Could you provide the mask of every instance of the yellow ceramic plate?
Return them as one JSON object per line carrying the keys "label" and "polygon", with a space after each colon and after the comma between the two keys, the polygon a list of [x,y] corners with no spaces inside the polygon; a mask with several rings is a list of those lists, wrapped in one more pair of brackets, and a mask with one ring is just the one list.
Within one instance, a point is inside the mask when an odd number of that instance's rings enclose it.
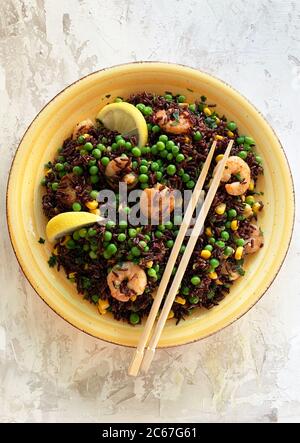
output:
{"label": "yellow ceramic plate", "polygon": [[11,240],[19,262],[30,283],[45,302],[59,315],[78,328],[96,337],[122,345],[136,345],[141,331],[141,326],[133,327],[123,322],[115,321],[110,315],[100,316],[97,309],[78,295],[74,286],[65,278],[64,274],[48,267],[47,261],[51,248],[50,244],[41,245],[37,242],[40,236],[45,238],[46,219],[43,215],[41,207],[42,188],[39,184],[42,177],[44,163],[53,157],[63,140],[70,135],[75,124],[79,121],[96,116],[101,108],[117,96],[126,97],[135,92],[146,90],[161,94],[168,91],[184,94],[189,102],[203,94],[209,97],[210,102],[217,103],[219,111],[237,123],[241,133],[249,134],[256,140],[259,152],[264,161],[265,174],[258,186],[264,192],[265,209],[259,219],[265,234],[265,245],[259,253],[248,259],[246,276],[235,283],[229,295],[216,307],[209,311],[199,310],[176,326],[173,320],[169,321],[160,340],[160,347],[179,345],[203,338],[225,327],[244,314],[255,304],[268,288],[279,270],[287,251],[292,232],[294,213],[293,185],[290,170],[283,150],[275,134],[259,112],[241,95],[225,83],[204,73],[187,67],[171,64],[145,62],[114,67],[94,73],[71,85],[54,98],[37,116],[25,134],[16,154],[9,178],[7,200],[7,216]]}

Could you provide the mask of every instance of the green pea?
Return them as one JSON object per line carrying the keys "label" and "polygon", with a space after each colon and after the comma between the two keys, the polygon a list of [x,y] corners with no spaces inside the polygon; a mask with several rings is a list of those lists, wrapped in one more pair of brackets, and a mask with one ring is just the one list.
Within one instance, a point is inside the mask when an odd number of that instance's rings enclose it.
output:
{"label": "green pea", "polygon": [[44,178],[42,178],[41,182],[40,182],[42,186],[45,186],[47,182],[47,180],[44,176]]}
{"label": "green pea", "polygon": [[162,232],[157,230],[156,232],[155,230],[155,237],[159,239],[163,236],[163,233]]}
{"label": "green pea", "polygon": [[224,255],[227,257],[233,254],[234,250],[232,247],[228,246],[224,249]]}
{"label": "green pea", "polygon": [[167,159],[167,160],[171,161],[173,158],[173,154],[172,153],[168,153],[166,157]]}
{"label": "green pea", "polygon": [[163,151],[165,148],[165,143],[162,141],[158,141],[156,144],[156,146],[158,150],[159,151]]}
{"label": "green pea", "polygon": [[190,179],[190,175],[186,173],[184,173],[181,178],[183,179],[181,180],[185,183],[189,181]]}
{"label": "green pea", "polygon": [[186,247],[185,245],[181,245],[179,253],[180,252],[182,255],[185,251]]}
{"label": "green pea", "polygon": [[131,252],[134,257],[139,257],[141,254],[141,250],[136,246],[135,246],[131,248]]}
{"label": "green pea", "polygon": [[168,142],[168,136],[164,134],[162,135],[160,135],[159,140],[160,141],[164,143]]}
{"label": "green pea", "polygon": [[74,240],[78,241],[80,238],[79,231],[75,231],[72,236]]}
{"label": "green pea", "polygon": [[144,165],[141,165],[140,168],[140,172],[143,174],[147,174],[148,170],[148,166]]}
{"label": "green pea", "polygon": [[204,250],[208,250],[208,251],[212,252],[213,248],[213,246],[209,244],[205,246],[204,249]]}
{"label": "green pea", "polygon": [[93,146],[92,143],[88,142],[84,144],[84,149],[87,151],[91,151],[93,150]]}
{"label": "green pea", "polygon": [[114,221],[110,220],[106,223],[106,226],[105,226],[107,230],[111,230],[115,228],[116,225]]}
{"label": "green pea", "polygon": [[74,249],[76,246],[76,244],[74,240],[71,239],[67,241],[66,245],[67,249]]}
{"label": "green pea", "polygon": [[166,243],[167,248],[172,248],[174,245],[174,241],[172,240],[168,240]]}
{"label": "green pea", "polygon": [[57,182],[53,182],[51,185],[51,187],[53,191],[57,191],[59,184]]}
{"label": "green pea", "polygon": [[230,237],[230,234],[226,231],[222,231],[221,234],[221,238],[226,241],[228,241]]}
{"label": "green pea", "polygon": [[106,147],[102,144],[100,143],[98,144],[97,145],[97,149],[101,151],[99,152],[102,152],[106,151]]}
{"label": "green pea", "polygon": [[117,246],[113,243],[110,243],[107,247],[106,249],[107,253],[111,255],[111,256],[116,254],[117,250],[118,250]]}
{"label": "green pea", "polygon": [[92,159],[94,160],[89,160],[88,165],[89,166],[91,167],[92,166],[96,165],[97,162],[96,159]]}
{"label": "green pea", "polygon": [[202,139],[202,135],[200,131],[196,131],[193,136],[193,139],[196,141],[200,141]]}
{"label": "green pea", "polygon": [[124,233],[120,233],[117,238],[118,238],[119,243],[120,242],[124,242],[126,239],[126,234]]}
{"label": "green pea", "polygon": [[155,175],[158,181],[160,181],[161,180],[163,175],[161,171],[157,171],[156,173],[155,171]]}
{"label": "green pea", "polygon": [[122,138],[117,141],[117,146],[120,147],[125,147],[126,143],[126,141]]}
{"label": "green pea", "polygon": [[161,132],[160,131],[160,127],[158,125],[154,125],[152,128],[152,132],[155,133]]}
{"label": "green pea", "polygon": [[151,166],[151,170],[155,172],[156,171],[158,171],[160,167],[158,163],[156,162],[152,162]]}
{"label": "green pea", "polygon": [[188,107],[191,112],[195,113],[196,111],[196,105],[194,104],[190,104],[189,107]]}
{"label": "green pea", "polygon": [[93,251],[90,251],[89,254],[90,258],[93,259],[97,259],[97,253]]}
{"label": "green pea", "polygon": [[186,99],[187,98],[183,95],[179,95],[177,98],[177,102],[180,103],[184,103]]}
{"label": "green pea", "polygon": [[237,215],[237,211],[234,209],[229,209],[227,213],[228,217],[228,218],[232,219],[236,217]]}
{"label": "green pea", "polygon": [[89,244],[84,244],[83,246],[83,250],[86,252],[89,251],[90,247]]}
{"label": "green pea", "polygon": [[162,158],[166,158],[168,156],[168,152],[166,149],[162,151],[160,151],[160,155]]}
{"label": "green pea", "polygon": [[219,247],[220,248],[224,248],[225,247],[225,243],[223,241],[219,240],[220,241],[216,241],[215,245]]}
{"label": "green pea", "polygon": [[92,154],[96,159],[100,159],[102,154],[100,150],[97,148],[95,149],[93,149]]}
{"label": "green pea", "polygon": [[89,228],[88,231],[88,236],[91,237],[95,236],[97,233],[97,231],[95,229],[91,228]]}
{"label": "green pea", "polygon": [[173,140],[168,140],[166,143],[166,147],[168,150],[172,150],[175,146],[175,144]]}
{"label": "green pea", "polygon": [[140,182],[143,183],[147,183],[149,178],[147,174],[140,174],[139,177],[138,176]]}
{"label": "green pea", "polygon": [[125,145],[125,147],[129,152],[132,148],[132,144],[130,142],[126,142]]}
{"label": "green pea", "polygon": [[127,221],[125,220],[120,220],[119,224],[119,228],[122,230],[123,230],[127,229],[128,225]]}
{"label": "green pea", "polygon": [[262,158],[260,156],[256,155],[255,158],[257,162],[257,163],[261,164],[262,162]]}
{"label": "green pea", "polygon": [[83,228],[79,230],[79,235],[81,238],[85,238],[87,234],[87,229]]}
{"label": "green pea", "polygon": [[192,285],[197,286],[201,283],[201,280],[199,276],[193,276],[190,281],[191,281]]}
{"label": "green pea", "polygon": [[237,138],[236,141],[238,145],[243,144],[244,144],[245,140],[245,137],[243,136],[241,136]]}
{"label": "green pea", "polygon": [[138,103],[136,106],[136,107],[139,111],[143,112],[145,108],[145,105],[142,103]]}
{"label": "green pea", "polygon": [[64,169],[64,165],[61,163],[56,163],[55,168],[57,171],[62,171]]}
{"label": "green pea", "polygon": [[170,94],[165,94],[164,97],[167,101],[172,101],[173,100],[173,96]]}
{"label": "green pea", "polygon": [[235,240],[235,244],[238,246],[244,246],[245,244],[245,240],[241,238],[236,238]]}
{"label": "green pea", "polygon": [[215,244],[216,240],[214,237],[210,237],[209,239],[209,243],[213,245]]}
{"label": "green pea", "polygon": [[215,269],[216,268],[220,265],[220,263],[218,259],[212,258],[210,261],[210,263],[211,267]]}
{"label": "green pea", "polygon": [[245,160],[247,157],[248,153],[244,150],[243,150],[239,152],[238,155],[241,159]]}
{"label": "green pea", "polygon": [[81,207],[82,208],[80,203],[76,202],[74,203],[73,203],[72,207],[73,211],[77,212],[81,211]]}
{"label": "green pea", "polygon": [[90,180],[92,184],[95,184],[99,182],[100,178],[98,175],[92,175],[91,177],[90,175]]}
{"label": "green pea", "polygon": [[175,266],[174,265],[171,275],[174,276],[175,275],[177,271],[177,267]]}
{"label": "green pea", "polygon": [[116,103],[123,102],[123,99],[120,97],[116,97],[114,101]]}
{"label": "green pea", "polygon": [[178,146],[174,146],[171,151],[172,151],[172,153],[175,157],[179,152],[180,150]]}
{"label": "green pea", "polygon": [[198,304],[199,302],[199,297],[197,296],[190,296],[188,299],[189,303],[192,304]]}
{"label": "green pea", "polygon": [[183,161],[184,161],[185,158],[183,154],[179,153],[176,157],[176,162],[179,163]]}
{"label": "green pea", "polygon": [[235,131],[237,128],[237,126],[235,122],[231,121],[229,123],[228,121],[227,128],[231,131]]}
{"label": "green pea", "polygon": [[99,192],[100,191],[92,190],[90,193],[90,197],[95,200],[97,200]]}
{"label": "green pea", "polygon": [[189,180],[186,184],[186,187],[189,189],[193,189],[195,185],[195,182],[193,180]]}
{"label": "green pea", "polygon": [[190,291],[189,287],[183,287],[181,291],[182,294],[185,295],[189,295]]}
{"label": "green pea", "polygon": [[145,234],[144,237],[147,242],[151,241],[151,237],[147,234]]}
{"label": "green pea", "polygon": [[150,149],[152,154],[155,155],[159,154],[158,153],[158,150],[156,145],[153,145]]}
{"label": "green pea", "polygon": [[182,168],[178,171],[178,175],[182,177],[183,176],[185,172],[183,168]]}
{"label": "green pea", "polygon": [[103,237],[104,241],[108,241],[109,242],[112,238],[112,233],[109,231],[105,231]]}
{"label": "green pea", "polygon": [[141,155],[141,151],[138,147],[134,147],[131,152],[133,153],[131,154],[135,157],[140,157]]}
{"label": "green pea", "polygon": [[101,160],[102,165],[106,167],[110,161],[111,160],[107,157],[103,157]]}
{"label": "green pea", "polygon": [[157,277],[157,273],[156,273],[155,269],[151,268],[147,270],[147,272],[148,276],[152,278],[156,278]]}
{"label": "green pea", "polygon": [[82,135],[81,135],[77,138],[77,142],[80,144],[83,144],[85,141],[85,137]]}
{"label": "green pea", "polygon": [[169,166],[168,164],[167,170],[167,174],[170,175],[174,175],[176,172],[176,166],[172,164],[170,164]]}
{"label": "green pea", "polygon": [[140,318],[138,314],[134,312],[130,314],[130,318],[129,319],[131,324],[134,325],[138,324],[140,322]]}
{"label": "green pea", "polygon": [[137,234],[137,230],[133,228],[130,228],[128,231],[129,237],[131,238],[135,238]]}
{"label": "green pea", "polygon": [[248,136],[245,136],[244,141],[246,144],[251,145],[255,145],[255,142],[253,138]]}
{"label": "green pea", "polygon": [[165,226],[165,229],[171,230],[173,228],[173,224],[172,221],[167,221],[164,226]]}

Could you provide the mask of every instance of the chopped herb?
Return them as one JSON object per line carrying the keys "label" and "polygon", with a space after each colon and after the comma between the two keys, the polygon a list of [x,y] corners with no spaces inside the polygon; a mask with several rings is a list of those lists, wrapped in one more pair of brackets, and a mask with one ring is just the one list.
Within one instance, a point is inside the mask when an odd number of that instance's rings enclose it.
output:
{"label": "chopped herb", "polygon": [[237,173],[234,175],[239,182],[243,182],[244,179],[241,177],[240,173]]}
{"label": "chopped herb", "polygon": [[190,92],[194,92],[192,89],[188,88],[186,89]]}
{"label": "chopped herb", "polygon": [[202,103],[205,103],[207,99],[207,97],[203,95],[202,94],[201,99]]}
{"label": "chopped herb", "polygon": [[83,276],[82,279],[82,285],[83,289],[87,289],[91,286],[91,282],[89,278]]}
{"label": "chopped herb", "polygon": [[98,303],[99,300],[99,296],[98,295],[94,295],[90,298],[92,298],[92,300],[95,304]]}
{"label": "chopped herb", "polygon": [[111,97],[111,94],[108,94],[105,96],[107,99]]}
{"label": "chopped herb", "polygon": [[174,111],[176,112],[173,112],[172,116],[173,116],[177,123],[179,123],[179,111]]}
{"label": "chopped herb", "polygon": [[49,258],[48,263],[49,267],[53,267],[55,266],[57,262],[57,258],[56,256],[52,254],[53,255]]}
{"label": "chopped herb", "polygon": [[236,270],[237,270],[237,271],[240,276],[244,276],[245,274],[245,270],[240,266],[238,266]]}
{"label": "chopped herb", "polygon": [[45,238],[44,240],[41,236],[38,241],[38,243],[43,244],[45,243]]}

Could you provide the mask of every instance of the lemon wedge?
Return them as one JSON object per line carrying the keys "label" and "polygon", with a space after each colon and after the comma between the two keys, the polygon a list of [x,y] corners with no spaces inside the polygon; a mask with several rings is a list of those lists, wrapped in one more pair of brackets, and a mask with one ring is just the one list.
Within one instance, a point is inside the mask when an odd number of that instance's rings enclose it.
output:
{"label": "lemon wedge", "polygon": [[46,227],[46,235],[49,241],[50,242],[54,242],[59,238],[71,232],[84,227],[98,222],[101,218],[100,216],[87,212],[64,212],[66,213],[61,213],[49,220]]}
{"label": "lemon wedge", "polygon": [[138,146],[141,147],[146,145],[148,138],[148,130],[146,121],[142,114],[134,105],[124,102],[114,103],[104,106],[98,114],[97,119],[101,121],[106,128],[116,131],[122,135],[137,136],[138,140]]}

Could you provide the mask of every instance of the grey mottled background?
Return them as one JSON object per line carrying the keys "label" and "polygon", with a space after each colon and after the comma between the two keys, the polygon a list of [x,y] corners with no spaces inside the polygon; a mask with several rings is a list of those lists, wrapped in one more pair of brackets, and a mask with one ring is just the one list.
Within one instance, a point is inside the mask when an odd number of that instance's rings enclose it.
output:
{"label": "grey mottled background", "polygon": [[84,335],[67,324],[46,307],[30,287],[19,269],[9,243],[4,215],[7,172],[18,142],[27,126],[44,104],[65,86],[82,76],[103,67],[135,60],[162,60],[182,63],[203,69],[224,79],[242,92],[262,111],[279,135],[290,160],[297,186],[299,190],[299,151],[300,129],[298,113],[300,101],[300,1],[260,0],[153,0],[0,0],[0,142],[1,152],[0,311],[0,422],[81,421],[170,421],[253,422],[300,421],[300,329],[299,318],[300,304],[299,263],[300,243],[298,214],[294,239],[289,254],[280,274],[266,295],[248,315],[224,331],[199,343],[160,352],[148,375],[134,380],[125,374],[131,356],[128,350],[102,342]]}

